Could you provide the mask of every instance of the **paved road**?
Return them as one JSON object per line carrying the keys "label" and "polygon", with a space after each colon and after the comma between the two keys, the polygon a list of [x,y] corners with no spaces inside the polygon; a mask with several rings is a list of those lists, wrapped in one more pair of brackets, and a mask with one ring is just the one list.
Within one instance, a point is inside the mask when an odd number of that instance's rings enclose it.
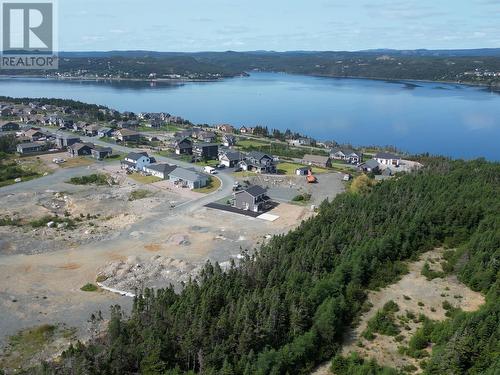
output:
{"label": "paved road", "polygon": [[61,191],[68,190],[68,185],[63,183],[73,177],[75,177],[94,173],[96,172],[86,167],[76,167],[74,168],[61,168],[57,169],[52,173],[46,176],[27,181],[5,186],[0,188],[0,195],[21,192],[34,192],[48,190]]}

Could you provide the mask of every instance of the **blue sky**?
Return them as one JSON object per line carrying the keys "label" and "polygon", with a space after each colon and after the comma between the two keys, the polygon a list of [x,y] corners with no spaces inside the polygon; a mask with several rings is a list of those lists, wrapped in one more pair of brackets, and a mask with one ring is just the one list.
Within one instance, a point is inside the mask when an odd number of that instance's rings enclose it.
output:
{"label": "blue sky", "polygon": [[256,0],[250,1],[222,0],[58,0],[59,26],[59,49],[66,51],[107,50],[207,51],[290,50],[355,50],[379,48],[412,49],[421,48],[435,49],[500,47],[500,0]]}

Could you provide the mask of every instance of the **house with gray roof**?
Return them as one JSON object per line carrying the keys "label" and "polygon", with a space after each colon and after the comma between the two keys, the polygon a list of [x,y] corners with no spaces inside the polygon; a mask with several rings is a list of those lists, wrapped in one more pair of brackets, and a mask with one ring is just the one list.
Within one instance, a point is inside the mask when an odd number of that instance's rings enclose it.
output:
{"label": "house with gray roof", "polygon": [[270,198],[266,195],[267,191],[263,188],[257,185],[253,185],[244,190],[234,192],[233,201],[233,207],[243,210],[255,212],[262,212],[269,208]]}
{"label": "house with gray roof", "polygon": [[331,160],[329,156],[325,156],[317,155],[306,154],[303,158],[302,163],[307,165],[320,167],[324,168],[328,168],[331,167]]}
{"label": "house with gray roof", "polygon": [[0,123],[0,130],[1,132],[10,131],[15,131],[20,129],[20,125],[14,122],[2,122],[4,123]]}
{"label": "house with gray roof", "polygon": [[220,164],[221,164],[227,167],[234,167],[243,159],[243,155],[240,152],[236,151],[227,151],[225,152],[220,154],[219,157]]}
{"label": "house with gray roof", "polygon": [[94,145],[91,143],[86,143],[76,142],[78,143],[74,143],[69,146],[68,147],[68,152],[71,157],[90,155],[91,155]]}
{"label": "house with gray roof", "polygon": [[131,152],[125,156],[124,160],[121,161],[122,168],[135,170],[138,171],[144,171],[145,167],[150,165],[153,161],[151,157],[145,152]]}
{"label": "house with gray roof", "polygon": [[372,159],[370,159],[363,163],[358,166],[359,169],[365,172],[369,172],[378,173],[380,170],[380,165],[376,160]]}
{"label": "house with gray roof", "polygon": [[253,171],[257,173],[276,173],[276,167],[273,156],[257,151],[250,151],[246,156],[239,164],[242,169],[246,171]]}
{"label": "house with gray roof", "polygon": [[387,152],[380,152],[376,154],[375,154],[373,158],[375,160],[379,163],[383,165],[399,167],[401,161],[401,157],[391,153]]}
{"label": "house with gray roof", "polygon": [[352,164],[356,164],[362,161],[362,153],[349,148],[345,148],[337,147],[333,148],[330,152],[330,158],[337,160],[342,160]]}
{"label": "house with gray roof", "polygon": [[209,177],[203,174],[197,172],[193,169],[187,169],[178,167],[169,173],[169,181],[171,181],[178,186],[187,187],[190,189],[196,189],[201,188],[207,185],[209,180]]}
{"label": "house with gray roof", "polygon": [[91,151],[91,153],[92,157],[97,158],[95,159],[101,160],[111,155],[112,153],[112,148],[110,147],[94,146]]}
{"label": "house with gray roof", "polygon": [[35,142],[30,142],[26,143],[21,143],[17,145],[17,152],[22,155],[24,155],[38,153],[45,151],[48,147],[47,144],[43,143]]}
{"label": "house with gray roof", "polygon": [[160,163],[158,164],[151,164],[144,167],[144,172],[149,173],[153,176],[160,178],[164,180],[168,179],[170,173],[176,169],[178,167],[175,165],[171,165],[164,163]]}

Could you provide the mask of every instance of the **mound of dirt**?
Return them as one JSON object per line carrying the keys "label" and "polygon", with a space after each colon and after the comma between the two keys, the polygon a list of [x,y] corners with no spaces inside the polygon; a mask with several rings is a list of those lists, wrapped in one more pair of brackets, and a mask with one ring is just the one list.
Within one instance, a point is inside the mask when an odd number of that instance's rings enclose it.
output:
{"label": "mound of dirt", "polygon": [[101,280],[102,285],[125,292],[133,293],[137,290],[141,290],[145,288],[162,288],[167,287],[171,284],[175,286],[180,286],[182,282],[187,282],[189,278],[194,276],[196,272],[196,267],[188,262],[182,260],[156,255],[146,260],[142,260],[137,257],[128,257],[126,261],[119,260],[109,263],[98,270],[97,275],[97,280]]}

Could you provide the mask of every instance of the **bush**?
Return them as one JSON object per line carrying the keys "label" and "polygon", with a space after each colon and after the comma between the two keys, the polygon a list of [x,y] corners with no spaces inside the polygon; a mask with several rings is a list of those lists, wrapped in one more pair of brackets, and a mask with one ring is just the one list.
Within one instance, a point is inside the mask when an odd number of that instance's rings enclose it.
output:
{"label": "bush", "polygon": [[90,174],[92,175],[71,178],[68,182],[69,183],[77,185],[87,185],[91,184],[100,185],[105,185],[114,184],[113,180],[109,178],[109,176],[102,174]]}
{"label": "bush", "polygon": [[91,283],[88,283],[86,284],[79,289],[86,292],[94,292],[98,290],[98,287],[95,285]]}
{"label": "bush", "polygon": [[432,270],[428,262],[425,262],[425,263],[421,271],[421,273],[428,281],[432,280],[436,278],[443,278],[445,275],[445,273],[443,272]]}
{"label": "bush", "polygon": [[398,327],[395,322],[395,312],[399,311],[399,307],[395,302],[391,300],[385,304],[381,310],[377,311],[376,315],[368,321],[367,327],[362,336],[369,340],[373,340],[374,336],[374,333],[379,333],[383,335],[392,336],[398,335],[400,331]]}
{"label": "bush", "polygon": [[311,194],[305,193],[295,196],[292,200],[292,201],[297,202],[306,202],[310,200],[311,198]]}
{"label": "bush", "polygon": [[142,189],[138,189],[131,192],[129,196],[129,201],[140,200],[138,199],[143,199],[151,195],[151,192],[147,190]]}

